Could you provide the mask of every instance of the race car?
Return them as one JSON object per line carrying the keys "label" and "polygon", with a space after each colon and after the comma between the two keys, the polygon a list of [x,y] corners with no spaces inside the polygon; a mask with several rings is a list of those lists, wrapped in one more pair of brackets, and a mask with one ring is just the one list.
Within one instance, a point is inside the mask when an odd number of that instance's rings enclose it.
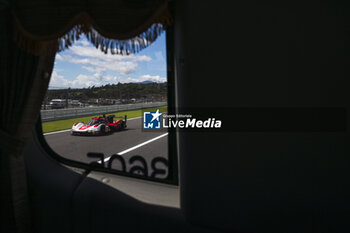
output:
{"label": "race car", "polygon": [[[72,135],[103,135],[107,133],[124,129],[128,126],[126,125],[127,117],[126,115],[123,117],[111,115],[107,116],[103,115],[103,116],[93,118],[86,124],[84,124],[84,122],[75,123],[72,127],[71,132]],[[114,117],[119,119],[114,120],[113,122]]]}

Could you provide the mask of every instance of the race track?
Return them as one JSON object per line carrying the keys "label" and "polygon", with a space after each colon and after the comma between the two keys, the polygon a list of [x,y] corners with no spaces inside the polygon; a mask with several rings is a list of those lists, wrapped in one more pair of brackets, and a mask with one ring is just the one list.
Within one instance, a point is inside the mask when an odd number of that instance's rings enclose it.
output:
{"label": "race track", "polygon": [[[167,133],[163,131],[159,132],[145,132],[141,130],[141,118],[135,118],[127,120],[127,128],[124,130],[101,136],[74,136],[70,135],[70,131],[63,131],[44,134],[44,136],[49,146],[57,153],[63,157],[73,160],[88,163],[97,160],[95,159],[86,157],[88,152],[97,152],[105,154],[105,161],[107,162],[112,154],[118,154],[122,156],[126,163],[127,172],[132,166],[130,165],[142,165],[138,160],[131,164],[130,163],[130,158],[136,155],[139,155],[143,157],[147,163],[148,168],[150,168],[152,159],[156,157],[160,157],[168,159],[168,138]],[[120,163],[113,163],[113,169],[120,169]],[[163,175],[160,175],[159,178],[165,177],[167,174]],[[151,173],[151,169],[148,169],[149,176]],[[164,165],[163,169],[167,170]]]}

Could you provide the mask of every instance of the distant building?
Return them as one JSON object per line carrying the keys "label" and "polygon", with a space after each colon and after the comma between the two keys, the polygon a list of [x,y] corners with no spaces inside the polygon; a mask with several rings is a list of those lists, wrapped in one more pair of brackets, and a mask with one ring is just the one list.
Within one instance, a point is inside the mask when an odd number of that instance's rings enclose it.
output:
{"label": "distant building", "polygon": [[71,105],[73,107],[81,107],[83,104],[78,100],[72,100],[68,101],[69,105]]}
{"label": "distant building", "polygon": [[49,104],[51,109],[56,109],[65,108],[67,105],[67,101],[63,99],[52,99]]}

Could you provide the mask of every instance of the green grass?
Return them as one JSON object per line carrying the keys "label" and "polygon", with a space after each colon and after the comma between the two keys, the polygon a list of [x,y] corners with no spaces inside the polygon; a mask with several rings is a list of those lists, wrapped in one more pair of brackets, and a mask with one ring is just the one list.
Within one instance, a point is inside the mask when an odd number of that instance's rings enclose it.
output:
{"label": "green grass", "polygon": [[[45,133],[62,130],[66,129],[70,129],[74,123],[79,122],[83,122],[87,123],[93,117],[101,116],[101,114],[99,115],[93,115],[84,117],[74,118],[70,119],[45,122],[42,123],[42,127],[43,133]],[[138,117],[142,116],[142,112],[145,111],[156,111],[158,108],[160,112],[166,112],[167,110],[167,106],[163,106],[161,107],[155,107],[136,110],[128,111],[118,112],[107,114],[105,115],[111,115],[113,114],[117,116],[122,116],[127,115],[127,119]]]}

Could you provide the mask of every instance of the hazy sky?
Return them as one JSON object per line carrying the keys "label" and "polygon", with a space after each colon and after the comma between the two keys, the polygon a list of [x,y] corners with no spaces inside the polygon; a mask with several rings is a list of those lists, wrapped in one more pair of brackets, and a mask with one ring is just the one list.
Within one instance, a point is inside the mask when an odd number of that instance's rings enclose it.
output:
{"label": "hazy sky", "polygon": [[51,78],[49,88],[67,88],[65,87],[78,88],[110,84],[134,82],[140,82],[148,80],[158,82],[166,82],[166,53],[165,32],[163,32],[154,43],[150,45],[139,53],[128,55],[117,55],[105,54],[91,44],[85,37],[81,39],[68,49],[56,55],[55,64]]}

